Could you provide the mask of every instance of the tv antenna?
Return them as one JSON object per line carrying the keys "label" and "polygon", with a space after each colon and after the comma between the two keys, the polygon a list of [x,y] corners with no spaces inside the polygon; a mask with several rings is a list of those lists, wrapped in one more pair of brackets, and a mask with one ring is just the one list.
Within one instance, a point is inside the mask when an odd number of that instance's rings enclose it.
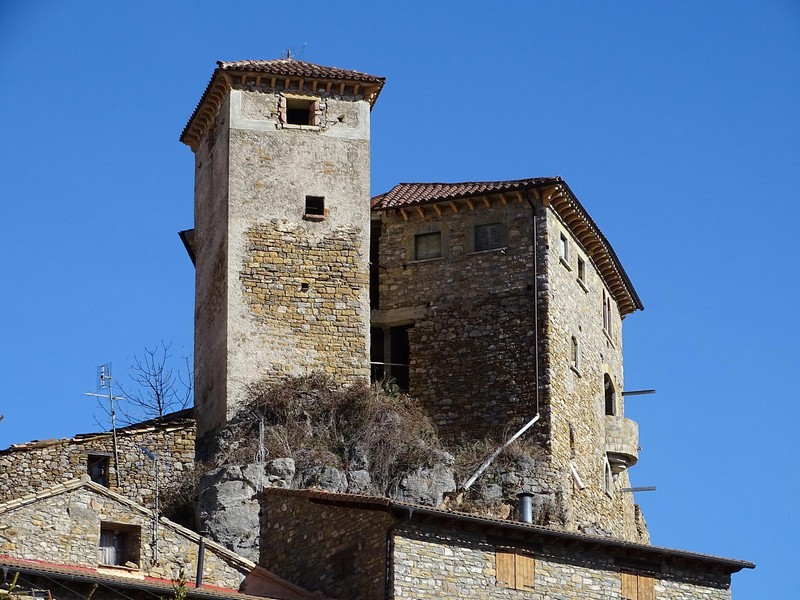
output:
{"label": "tv antenna", "polygon": [[111,372],[111,362],[97,366],[97,382],[96,393],[86,392],[82,395],[106,399],[109,401],[111,422],[112,426],[112,440],[115,472],[116,478],[116,487],[120,488],[120,475],[116,429],[116,425],[114,401],[124,399],[122,396],[113,396],[113,382]]}
{"label": "tv antenna", "polygon": [[159,558],[159,534],[158,530],[159,522],[159,458],[158,454],[153,452],[142,445],[139,449],[152,461],[155,474],[155,506],[154,515],[153,538],[153,543],[154,553],[153,564],[158,564]]}

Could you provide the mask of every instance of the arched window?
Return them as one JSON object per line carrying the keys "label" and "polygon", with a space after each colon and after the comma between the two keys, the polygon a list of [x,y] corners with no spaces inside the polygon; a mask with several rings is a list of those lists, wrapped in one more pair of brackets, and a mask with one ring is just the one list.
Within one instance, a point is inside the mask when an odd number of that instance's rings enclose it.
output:
{"label": "arched window", "polygon": [[612,380],[608,374],[604,374],[604,388],[605,410],[605,414],[611,416],[616,415],[616,396]]}

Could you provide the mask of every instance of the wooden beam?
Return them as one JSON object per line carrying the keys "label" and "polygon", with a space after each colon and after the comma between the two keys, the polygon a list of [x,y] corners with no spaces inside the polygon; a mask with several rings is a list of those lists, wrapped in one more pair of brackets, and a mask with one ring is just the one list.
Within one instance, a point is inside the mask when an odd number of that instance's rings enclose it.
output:
{"label": "wooden beam", "polygon": [[357,95],[360,88],[360,84],[356,83],[354,86],[353,91],[353,95]]}
{"label": "wooden beam", "polygon": [[450,201],[449,204],[449,205],[452,209],[454,213],[458,213],[459,211],[459,209],[457,205],[454,201]]}
{"label": "wooden beam", "polygon": [[316,92],[317,91],[318,83],[319,83],[318,80],[314,80],[312,83],[312,92]]}
{"label": "wooden beam", "polygon": [[491,203],[488,197],[484,195],[483,200],[484,204],[486,208],[491,208]]}
{"label": "wooden beam", "polygon": [[470,209],[470,210],[474,210],[474,206],[471,200],[469,199],[465,199],[465,203],[467,204]]}
{"label": "wooden beam", "polygon": [[435,203],[432,205],[437,215],[437,216],[441,216],[442,212],[437,203]]}
{"label": "wooden beam", "polygon": [[425,213],[421,206],[416,206],[416,211],[422,220],[423,219],[425,218]]}
{"label": "wooden beam", "polygon": [[400,211],[400,212],[403,217],[404,221],[408,221],[408,216],[405,210],[406,209],[401,208]]}

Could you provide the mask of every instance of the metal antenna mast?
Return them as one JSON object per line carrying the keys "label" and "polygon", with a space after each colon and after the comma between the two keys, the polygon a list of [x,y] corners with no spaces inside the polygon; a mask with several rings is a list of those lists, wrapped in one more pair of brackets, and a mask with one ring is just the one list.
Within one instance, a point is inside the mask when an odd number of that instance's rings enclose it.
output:
{"label": "metal antenna mast", "polygon": [[[116,487],[120,488],[120,474],[118,454],[114,400],[121,400],[125,398],[113,396],[113,385],[111,373],[111,363],[107,363],[97,367],[97,389],[98,393],[92,393],[86,392],[82,395],[88,396],[104,398],[108,400],[110,405],[110,413],[112,428],[112,437],[114,464],[116,479]],[[102,393],[103,390],[107,390],[107,393]]]}

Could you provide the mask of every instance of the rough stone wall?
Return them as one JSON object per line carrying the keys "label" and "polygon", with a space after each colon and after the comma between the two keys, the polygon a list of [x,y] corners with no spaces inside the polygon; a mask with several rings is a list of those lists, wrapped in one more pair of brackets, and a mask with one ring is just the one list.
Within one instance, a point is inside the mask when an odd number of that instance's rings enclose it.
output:
{"label": "rough stone wall", "polygon": [[[624,414],[622,398],[623,383],[621,319],[616,303],[611,301],[612,313],[610,336],[605,330],[603,316],[603,296],[604,284],[593,264],[575,238],[552,210],[547,210],[546,226],[548,271],[547,320],[547,353],[550,419],[552,434],[551,453],[552,465],[560,480],[565,511],[566,529],[616,537],[634,541],[648,541],[647,533],[637,528],[632,494],[618,491],[630,485],[627,470],[615,477],[610,497],[605,490],[606,428],[604,374],[609,374],[616,391],[616,419],[622,419]],[[567,238],[567,256],[565,261],[561,256],[561,235]],[[578,258],[584,261],[584,281],[578,281]],[[571,463],[585,487],[580,489],[570,470]],[[578,341],[578,365],[574,362],[572,338]]]}
{"label": "rough stone wall", "polygon": [[[138,573],[168,579],[176,576],[182,566],[190,579],[197,570],[198,543],[191,532],[181,533],[163,523],[159,525],[158,562],[155,561],[155,547],[153,543],[153,519],[151,513],[138,510],[86,487],[80,488],[50,496],[7,510],[0,514],[0,553],[15,558],[38,560],[44,559],[53,563],[96,568],[100,563],[99,547],[101,524],[127,525],[140,528],[138,539],[139,566]],[[203,576],[205,583],[237,589],[246,574],[242,566],[233,566],[227,558],[206,546]],[[120,568],[108,567],[121,572]]]}
{"label": "rough stone wall", "polygon": [[311,591],[320,591],[328,596],[341,599],[384,598],[385,591],[386,533],[394,518],[381,511],[360,510],[312,503],[306,499],[264,494],[262,498],[262,520],[259,564],[283,578]]}
{"label": "rough stone wall", "polygon": [[118,444],[120,468],[120,486],[116,486],[116,472],[114,468],[112,436],[107,434],[26,444],[0,452],[0,503],[48,488],[55,484],[77,478],[87,473],[87,461],[90,454],[109,455],[108,488],[138,503],[151,508],[155,503],[155,464],[140,449],[145,447],[159,456],[159,486],[163,489],[181,478],[186,471],[194,468],[195,427],[191,421],[178,425],[167,425],[142,429],[118,430]]}
{"label": "rough stone wall", "polygon": [[[407,221],[398,213],[384,212],[380,246],[380,312],[388,317],[403,310],[415,310],[420,315],[409,332],[410,354],[410,394],[424,403],[443,437],[476,439],[486,436],[498,439],[535,415],[534,326],[532,231],[531,207],[526,203],[496,204],[489,208],[476,200],[474,210],[463,207],[457,212],[444,205],[441,216],[429,209],[424,220],[410,210]],[[474,252],[474,225],[503,222],[504,247],[480,252]],[[414,235],[441,231],[442,258],[414,261]]]}
{"label": "rough stone wall", "polygon": [[[369,103],[359,97],[319,94],[319,127],[282,125],[279,119],[280,93],[273,89],[233,89],[220,110],[217,127],[228,130],[214,145],[226,144],[226,151],[208,158],[205,168],[225,181],[208,183],[209,176],[199,173],[196,187],[197,293],[209,306],[198,304],[196,337],[198,384],[198,431],[202,439],[234,415],[250,384],[263,379],[278,381],[287,374],[298,375],[314,370],[325,371],[344,384],[368,378],[369,310]],[[305,218],[306,196],[324,197],[325,216]],[[202,240],[214,240],[206,248]]]}
{"label": "rough stone wall", "polygon": [[230,105],[226,98],[215,118],[215,123],[206,133],[195,154],[194,231],[196,263],[195,284],[194,400],[198,415],[203,415],[198,424],[199,438],[207,431],[215,431],[226,423],[227,413],[225,398],[227,387],[227,375],[226,360],[229,341],[227,328],[228,302],[227,282],[229,259],[228,238],[229,216],[228,202]]}
{"label": "rough stone wall", "polygon": [[[568,548],[557,544],[541,544],[503,539],[503,545],[529,549],[534,557],[534,589],[516,590],[497,584],[496,542],[479,531],[454,531],[428,524],[421,526],[407,524],[395,533],[393,547],[393,585],[395,597],[421,600],[429,598],[531,599],[578,598],[589,600],[604,600],[621,597],[621,574],[612,556],[601,550],[590,552],[572,546]],[[654,576],[657,600],[688,600],[694,598],[709,600],[730,600],[730,576],[701,570],[672,568]]]}

